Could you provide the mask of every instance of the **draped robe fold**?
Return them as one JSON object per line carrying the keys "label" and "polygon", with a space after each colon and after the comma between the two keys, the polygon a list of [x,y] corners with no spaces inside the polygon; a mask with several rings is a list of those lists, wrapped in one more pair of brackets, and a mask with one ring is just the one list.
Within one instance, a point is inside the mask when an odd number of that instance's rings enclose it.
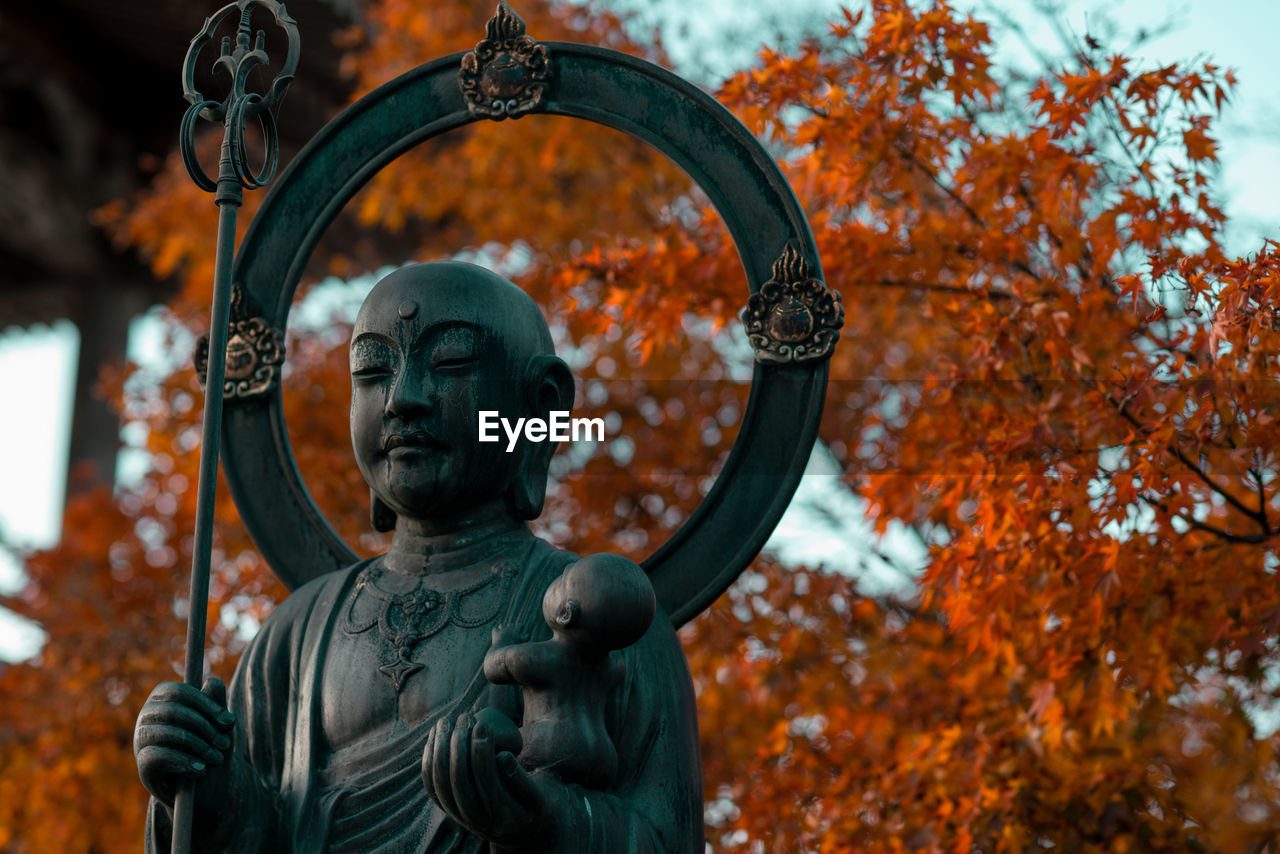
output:
{"label": "draped robe fold", "polygon": [[[461,694],[418,725],[388,739],[383,732],[330,752],[321,735],[322,675],[327,647],[365,561],[300,587],[270,615],[242,658],[229,691],[229,706],[237,717],[235,750],[253,770],[236,784],[234,798],[214,815],[197,814],[194,851],[245,854],[351,852],[386,854],[479,854],[527,850],[519,848],[493,848],[452,821],[428,796],[419,773],[426,736],[438,719],[494,705],[518,721],[522,709],[519,686],[491,686],[478,669]],[[668,618],[660,609],[642,641],[622,652],[627,672],[606,710],[606,726],[619,754],[619,774],[609,791],[592,791],[572,786],[582,805],[573,822],[573,839],[553,854],[620,854],[650,852],[697,854],[703,851],[701,782],[695,706],[687,663]],[[541,600],[546,588],[576,556],[537,540],[520,574],[501,621],[535,640],[551,636],[541,617]],[[147,854],[168,854],[171,831],[170,810],[153,799],[147,816]]]}

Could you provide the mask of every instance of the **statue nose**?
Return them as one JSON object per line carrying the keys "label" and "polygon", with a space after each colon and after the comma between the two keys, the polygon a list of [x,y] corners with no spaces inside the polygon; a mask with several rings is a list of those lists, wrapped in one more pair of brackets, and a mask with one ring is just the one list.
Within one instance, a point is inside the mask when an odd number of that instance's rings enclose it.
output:
{"label": "statue nose", "polygon": [[404,417],[431,412],[435,407],[435,395],[428,378],[416,377],[406,371],[396,378],[387,396],[385,409],[386,415]]}

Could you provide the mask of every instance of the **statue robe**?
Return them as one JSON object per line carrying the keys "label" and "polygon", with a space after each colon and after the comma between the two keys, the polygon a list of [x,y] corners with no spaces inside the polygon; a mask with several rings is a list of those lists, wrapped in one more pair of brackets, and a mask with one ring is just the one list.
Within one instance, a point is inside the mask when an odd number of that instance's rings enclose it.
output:
{"label": "statue robe", "polygon": [[[326,653],[356,579],[367,561],[310,582],[291,594],[268,618],[242,658],[229,690],[229,706],[236,716],[235,750],[254,770],[235,784],[232,800],[215,814],[196,814],[193,851],[243,854],[369,852],[380,854],[487,854],[491,846],[453,822],[427,795],[420,773],[426,736],[438,719],[494,705],[520,720],[520,687],[490,685],[478,668],[460,696],[431,714],[423,723],[389,738],[382,730],[330,753],[321,735],[321,685]],[[573,838],[554,854],[700,854],[703,850],[701,780],[695,705],[687,663],[668,617],[660,609],[648,633],[635,645],[623,651],[626,673],[606,711],[606,726],[619,754],[619,773],[607,792],[570,787],[582,800]],[[536,539],[500,621],[534,640],[551,637],[541,615],[541,599],[547,587],[576,556]],[[171,834],[171,811],[153,799],[148,811],[147,854],[168,854]],[[535,849],[502,848],[506,852]]]}

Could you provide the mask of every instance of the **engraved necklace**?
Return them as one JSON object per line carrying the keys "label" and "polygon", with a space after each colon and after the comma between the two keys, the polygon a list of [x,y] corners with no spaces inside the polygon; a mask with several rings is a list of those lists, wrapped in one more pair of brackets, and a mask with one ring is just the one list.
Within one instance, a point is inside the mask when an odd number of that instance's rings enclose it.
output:
{"label": "engraved necklace", "polygon": [[[342,627],[345,633],[352,636],[365,632],[377,625],[380,636],[394,647],[394,659],[381,665],[378,669],[390,678],[398,695],[409,676],[423,669],[423,665],[412,660],[413,651],[422,642],[436,635],[450,624],[465,628],[477,628],[493,622],[506,604],[517,561],[504,560],[500,566],[496,566],[483,578],[467,586],[443,592],[427,586],[428,575],[420,576],[414,586],[402,592],[394,592],[379,586],[379,580],[391,574],[377,560],[361,572],[349,597]],[[502,588],[488,612],[468,617],[461,613],[460,606],[465,598],[496,583],[501,583]],[[362,592],[381,603],[374,616],[364,620],[356,619],[355,608]]]}

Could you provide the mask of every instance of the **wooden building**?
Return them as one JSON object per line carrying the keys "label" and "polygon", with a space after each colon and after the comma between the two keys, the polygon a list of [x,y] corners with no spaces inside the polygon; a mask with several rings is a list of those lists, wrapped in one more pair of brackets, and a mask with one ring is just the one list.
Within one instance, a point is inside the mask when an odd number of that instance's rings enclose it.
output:
{"label": "wooden building", "polygon": [[[112,199],[126,197],[145,185],[152,169],[176,147],[179,121],[185,108],[180,71],[188,43],[221,2],[205,0],[0,0],[0,331],[70,319],[81,337],[68,470],[70,490],[114,479],[119,423],[109,404],[94,397],[92,390],[101,365],[124,360],[130,320],[171,295],[175,283],[156,280],[136,255],[117,252],[91,220],[91,213]],[[296,81],[289,94],[289,122],[281,130],[285,159],[346,101],[347,87],[339,72],[333,36],[357,20],[357,0],[288,0],[288,10],[299,22],[304,47]]]}

